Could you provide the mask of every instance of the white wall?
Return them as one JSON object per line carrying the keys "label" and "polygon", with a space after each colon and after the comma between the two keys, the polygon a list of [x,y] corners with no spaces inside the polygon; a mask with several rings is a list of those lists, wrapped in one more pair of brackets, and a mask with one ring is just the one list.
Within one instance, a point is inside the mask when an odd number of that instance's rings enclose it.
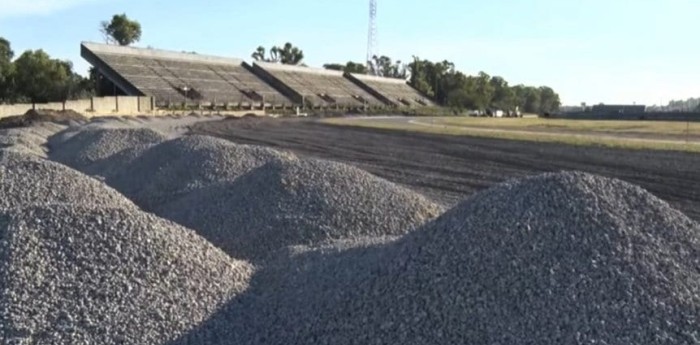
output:
{"label": "white wall", "polygon": [[155,114],[154,110],[151,106],[153,103],[150,97],[124,96],[118,96],[116,97],[95,97],[88,99],[66,101],[65,103],[58,102],[50,103],[0,105],[0,118],[10,116],[21,115],[32,109],[63,110],[72,110],[88,117],[110,116],[147,115]]}

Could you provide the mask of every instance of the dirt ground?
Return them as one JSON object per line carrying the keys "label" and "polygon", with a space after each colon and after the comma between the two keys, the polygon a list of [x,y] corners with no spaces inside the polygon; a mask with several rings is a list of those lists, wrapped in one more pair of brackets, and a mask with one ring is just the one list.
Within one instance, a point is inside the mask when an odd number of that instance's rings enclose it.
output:
{"label": "dirt ground", "polygon": [[214,135],[236,142],[269,146],[289,150],[301,155],[324,158],[353,164],[389,180],[408,186],[446,205],[452,205],[473,193],[508,179],[551,171],[578,170],[621,179],[642,186],[695,219],[700,221],[700,154],[669,151],[629,150],[458,136],[446,136],[433,134],[326,125],[310,119],[231,119],[193,124],[190,129],[194,133]]}

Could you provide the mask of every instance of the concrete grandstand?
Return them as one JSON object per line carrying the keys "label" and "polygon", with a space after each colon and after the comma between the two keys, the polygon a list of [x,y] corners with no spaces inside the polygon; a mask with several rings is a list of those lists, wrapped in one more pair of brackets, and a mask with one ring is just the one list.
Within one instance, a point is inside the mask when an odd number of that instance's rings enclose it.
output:
{"label": "concrete grandstand", "polygon": [[81,55],[124,94],[138,96],[146,95],[154,97],[158,106],[166,106],[174,104],[197,105],[209,105],[238,108],[253,107],[274,107],[291,106],[292,102],[249,70],[242,60],[237,59],[151,49],[127,47],[83,42],[81,46]]}
{"label": "concrete grandstand", "polygon": [[383,102],[345,77],[343,72],[316,68],[269,63],[255,62],[253,66],[253,71],[268,82],[276,86],[297,103],[310,107],[381,107],[386,106]]}
{"label": "concrete grandstand", "polygon": [[155,108],[204,107],[231,109],[257,109],[297,107],[323,109],[376,109],[404,107],[436,106],[433,102],[407,84],[404,80],[344,73],[340,71],[308,67],[259,62],[250,65],[239,59],[153,49],[129,47],[83,42],[81,46],[81,56],[98,71],[106,85],[98,93],[103,96],[153,96]]}
{"label": "concrete grandstand", "polygon": [[409,85],[402,79],[390,78],[367,75],[346,73],[346,77],[361,87],[368,92],[392,106],[405,107],[435,106],[435,104],[427,97]]}

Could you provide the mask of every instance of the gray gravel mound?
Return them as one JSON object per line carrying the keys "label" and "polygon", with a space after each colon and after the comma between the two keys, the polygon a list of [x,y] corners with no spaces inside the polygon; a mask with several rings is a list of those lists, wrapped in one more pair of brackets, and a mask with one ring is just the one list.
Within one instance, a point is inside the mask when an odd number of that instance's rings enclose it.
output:
{"label": "gray gravel mound", "polygon": [[82,170],[86,174],[97,177],[104,181],[110,180],[121,174],[137,159],[148,150],[155,145],[149,144],[141,144],[122,150],[112,155],[105,159],[99,160],[84,167]]}
{"label": "gray gravel mound", "polygon": [[100,182],[64,165],[31,155],[31,154],[0,150],[0,197],[0,208],[21,207],[32,205],[61,204],[80,205],[94,207],[112,207],[135,208],[132,202],[116,191]]}
{"label": "gray gravel mound", "polygon": [[[167,139],[164,135],[147,128],[89,128],[91,129],[80,130],[65,141],[50,138],[51,150],[49,157],[53,160],[57,161],[82,171],[93,163],[107,158],[123,150],[138,146],[157,144]],[[57,136],[63,138],[62,133],[58,133]],[[70,134],[74,132],[74,129],[69,129]]]}
{"label": "gray gravel mound", "polygon": [[226,302],[246,289],[252,268],[248,263],[234,260],[189,230],[142,212],[119,209],[89,209],[81,207],[58,207],[54,206],[19,209],[0,209],[0,344],[164,344],[190,331]]}
{"label": "gray gravel mound", "polygon": [[[249,292],[194,332],[180,339],[182,345],[190,339],[207,338],[209,343],[280,344],[696,344],[700,343],[700,226],[643,189],[617,180],[570,172],[540,176],[504,184],[473,196],[431,223],[393,243],[320,254],[310,253],[290,260],[288,266],[270,265],[253,279]],[[226,323],[229,328],[216,328]]]}
{"label": "gray gravel mound", "polygon": [[27,127],[4,129],[0,129],[0,149],[9,150],[16,152],[32,154],[41,157],[47,157],[47,150],[46,146],[47,138],[66,127],[57,124],[49,123],[40,123]]}
{"label": "gray gravel mound", "polygon": [[295,159],[271,162],[227,184],[219,184],[190,194],[161,208],[156,214],[197,230],[201,235],[233,256],[253,260],[261,260],[274,251],[292,245],[319,245],[333,240],[403,235],[443,212],[441,207],[416,193],[349,165],[316,159]]}
{"label": "gray gravel mound", "polygon": [[129,197],[137,204],[147,210],[155,210],[164,204],[188,193],[211,185],[233,180],[242,175],[272,160],[289,159],[294,155],[260,147],[235,144],[225,140],[207,136],[186,136],[156,145],[143,153],[113,177],[107,179],[107,183]]}

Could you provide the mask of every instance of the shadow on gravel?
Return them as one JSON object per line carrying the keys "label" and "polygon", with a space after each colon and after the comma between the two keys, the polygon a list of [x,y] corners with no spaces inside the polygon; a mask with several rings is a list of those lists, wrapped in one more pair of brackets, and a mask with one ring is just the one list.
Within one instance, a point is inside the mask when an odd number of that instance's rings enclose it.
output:
{"label": "shadow on gravel", "polygon": [[[238,296],[225,305],[214,315],[186,334],[167,344],[171,345],[216,344],[309,344],[319,341],[315,324],[329,318],[341,320],[354,312],[350,308],[336,308],[361,297],[352,295],[361,291],[360,286],[367,277],[379,275],[382,268],[382,258],[396,243],[384,243],[344,250],[332,249],[328,253],[320,249],[294,255],[290,250],[280,251],[270,262],[255,273],[246,292]],[[330,339],[337,335],[324,335],[324,344]],[[362,312],[360,307],[356,312]]]}

